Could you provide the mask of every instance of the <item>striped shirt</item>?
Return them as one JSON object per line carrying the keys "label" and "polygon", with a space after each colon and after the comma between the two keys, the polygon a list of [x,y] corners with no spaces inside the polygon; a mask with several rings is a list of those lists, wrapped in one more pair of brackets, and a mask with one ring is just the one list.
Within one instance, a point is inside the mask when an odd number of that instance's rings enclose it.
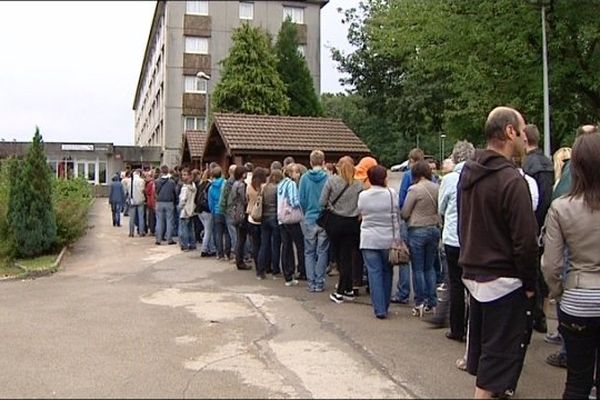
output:
{"label": "striped shirt", "polygon": [[584,289],[577,288],[573,289],[566,289],[563,293],[560,302],[560,307],[562,311],[570,315],[578,317],[600,317],[600,290],[596,289]]}

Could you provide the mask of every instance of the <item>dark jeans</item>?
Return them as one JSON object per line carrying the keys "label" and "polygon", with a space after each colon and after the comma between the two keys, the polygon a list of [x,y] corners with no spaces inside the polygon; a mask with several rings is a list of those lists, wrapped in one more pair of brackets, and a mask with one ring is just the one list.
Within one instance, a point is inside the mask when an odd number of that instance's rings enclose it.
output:
{"label": "dark jeans", "polygon": [[196,249],[196,241],[193,228],[193,222],[192,218],[179,218],[180,231],[181,233],[179,239],[180,245],[182,250],[191,250]]}
{"label": "dark jeans", "polygon": [[559,330],[566,346],[567,354],[567,378],[563,395],[563,399],[588,399],[592,386],[596,385],[596,390],[599,391],[600,371],[596,370],[595,384],[594,381],[594,368],[600,369],[600,317],[578,317],[570,315],[559,309]]}
{"label": "dark jeans", "polygon": [[231,254],[231,240],[226,226],[225,217],[223,214],[213,214],[214,229],[213,233],[213,237],[215,242],[215,246],[217,250],[217,256],[222,257],[227,256],[228,258]]}
{"label": "dark jeans", "polygon": [[296,268],[296,258],[294,252],[294,244],[295,244],[298,257],[297,269],[299,274],[306,277],[304,253],[304,237],[299,223],[294,224],[286,224],[280,225],[280,233],[282,246],[281,261],[282,267],[286,281],[289,281],[293,279],[293,274]]}
{"label": "dark jeans", "polygon": [[196,241],[202,243],[202,237],[204,228],[200,219],[199,215],[196,215],[192,217],[193,221],[193,225]]}
{"label": "dark jeans", "polygon": [[120,226],[120,219],[121,209],[122,205],[119,203],[111,203],[112,220],[113,226]]}
{"label": "dark jeans", "polygon": [[235,253],[236,257],[236,265],[243,265],[244,261],[245,246],[248,232],[248,225],[247,216],[245,216],[241,223],[236,227],[237,231],[237,237]]}
{"label": "dark jeans", "polygon": [[153,208],[146,207],[146,234],[149,230],[150,234],[154,235],[155,234],[156,222],[156,218],[155,209]]}
{"label": "dark jeans", "polygon": [[260,224],[256,224],[248,223],[247,226],[251,241],[252,255],[256,268],[257,273],[258,275],[259,256],[259,252],[261,244],[261,233]]}
{"label": "dark jeans", "polygon": [[339,274],[339,278],[337,290],[338,295],[353,291],[353,251],[359,247],[360,227],[357,217],[346,217],[334,216],[334,223],[330,225],[329,231],[327,233],[334,250],[334,258],[338,260]]}
{"label": "dark jeans", "polygon": [[459,338],[465,336],[466,324],[465,287],[462,280],[462,268],[458,262],[460,252],[460,248],[452,246],[445,245],[445,251],[448,267],[450,298],[450,330],[452,335]]}
{"label": "dark jeans", "polygon": [[262,275],[269,271],[274,274],[280,273],[280,245],[281,247],[280,231],[277,219],[277,216],[268,216],[263,218],[261,225],[261,244],[259,254],[259,262],[257,266],[257,273]]}
{"label": "dark jeans", "polygon": [[541,265],[540,260],[543,253],[543,248],[539,248],[539,252],[537,260],[536,267],[538,274],[538,278],[536,282],[535,299],[535,305],[533,311],[533,316],[534,322],[540,323],[544,322],[546,318],[543,307],[544,307],[544,298],[548,296],[548,289],[544,279],[543,274],[541,270]]}

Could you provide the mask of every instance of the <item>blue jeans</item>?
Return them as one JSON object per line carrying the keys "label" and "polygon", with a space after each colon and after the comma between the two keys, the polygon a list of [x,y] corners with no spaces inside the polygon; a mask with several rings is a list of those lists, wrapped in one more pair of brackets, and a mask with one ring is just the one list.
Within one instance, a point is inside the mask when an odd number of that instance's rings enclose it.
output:
{"label": "blue jeans", "polygon": [[202,212],[199,216],[201,222],[203,226],[204,233],[201,248],[201,252],[208,253],[216,253],[216,249],[213,238],[213,215],[209,212]]}
{"label": "blue jeans", "polygon": [[120,217],[122,205],[121,203],[111,203],[111,207],[112,217],[113,226],[120,226]]}
{"label": "blue jeans", "polygon": [[193,218],[180,218],[179,222],[180,230],[180,235],[179,239],[180,245],[182,249],[196,249],[196,244],[195,235],[193,227]]}
{"label": "blue jeans", "polygon": [[172,202],[156,202],[156,228],[155,232],[156,236],[156,243],[160,243],[163,237],[165,237],[165,229],[166,231],[166,240],[170,242],[172,241],[173,231],[174,205]]}
{"label": "blue jeans", "polygon": [[436,280],[436,272],[434,268],[435,262],[435,257],[439,257],[438,248],[440,237],[440,232],[438,228],[434,226],[426,227],[411,227],[408,231],[408,245],[410,249],[410,254],[413,277],[413,286],[415,293],[415,306],[424,305],[434,307],[437,305]]}
{"label": "blue jeans", "polygon": [[231,240],[226,227],[225,216],[222,214],[213,214],[213,236],[217,252],[217,257],[230,257],[232,248],[231,245]]}
{"label": "blue jeans", "polygon": [[145,227],[145,223],[144,218],[145,214],[144,204],[130,206],[129,229],[129,233],[132,237],[134,235],[136,218],[137,218],[138,228],[138,233],[140,234],[144,233]]}
{"label": "blue jeans", "polygon": [[225,215],[225,219],[227,230],[228,233],[231,241],[231,248],[236,250],[237,246],[237,228],[234,224],[233,222],[233,218],[227,215]]}
{"label": "blue jeans", "polygon": [[329,259],[329,240],[324,229],[319,226],[315,223],[309,224],[305,223],[301,223],[304,239],[305,266],[308,284],[309,289],[324,289],[325,283],[326,269]]}
{"label": "blue jeans", "polygon": [[391,295],[393,271],[388,259],[389,255],[389,250],[385,249],[362,249],[363,258],[368,270],[369,287],[371,299],[375,315],[384,317],[387,316],[390,303]]}
{"label": "blue jeans", "polygon": [[260,229],[261,236],[260,243],[260,248],[258,257],[259,261],[257,267],[257,274],[262,275],[269,271],[274,274],[278,274],[281,273],[280,262],[280,253],[281,241],[280,230],[277,219],[277,216],[268,216],[263,218]]}

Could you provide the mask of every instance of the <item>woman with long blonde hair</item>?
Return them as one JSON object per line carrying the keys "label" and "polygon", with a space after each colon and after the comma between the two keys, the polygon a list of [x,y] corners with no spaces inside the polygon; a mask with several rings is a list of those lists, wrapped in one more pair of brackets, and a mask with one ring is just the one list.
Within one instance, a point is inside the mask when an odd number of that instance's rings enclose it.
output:
{"label": "woman with long blonde hair", "polygon": [[573,150],[569,147],[562,147],[557,150],[553,155],[554,169],[554,175],[555,187],[561,177],[563,169],[565,162],[571,158],[571,151]]}

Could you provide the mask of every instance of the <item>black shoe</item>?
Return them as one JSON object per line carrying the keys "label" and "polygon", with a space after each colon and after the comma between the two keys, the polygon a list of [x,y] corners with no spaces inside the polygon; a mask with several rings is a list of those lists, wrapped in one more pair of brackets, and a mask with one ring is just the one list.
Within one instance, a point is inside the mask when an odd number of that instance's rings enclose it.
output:
{"label": "black shoe", "polygon": [[201,252],[201,257],[210,257],[210,254],[206,252]]}
{"label": "black shoe", "polygon": [[445,333],[445,337],[448,339],[460,342],[465,342],[465,338],[464,336],[460,337],[453,334],[451,334],[453,333],[449,331]]}
{"label": "black shoe", "polygon": [[252,268],[252,267],[246,264],[242,264],[244,263],[240,264],[237,264],[236,266],[238,270],[251,270]]}
{"label": "black shoe", "polygon": [[538,332],[541,333],[547,333],[547,325],[546,320],[544,317],[543,319],[535,320],[533,323],[533,329]]}
{"label": "black shoe", "polygon": [[565,354],[561,354],[560,352],[556,352],[549,355],[546,359],[546,363],[553,366],[563,368],[567,368],[567,355]]}
{"label": "black shoe", "polygon": [[297,278],[297,280],[303,281],[307,281],[307,276],[304,274],[300,274]]}
{"label": "black shoe", "polygon": [[176,242],[172,240],[167,243],[168,245],[172,245],[176,244]]}
{"label": "black shoe", "polygon": [[161,243],[159,242],[155,242],[155,245],[161,245]]}
{"label": "black shoe", "polygon": [[391,298],[390,302],[396,304],[402,304],[404,305],[409,304],[409,300],[407,299],[401,299],[394,297],[392,298]]}

